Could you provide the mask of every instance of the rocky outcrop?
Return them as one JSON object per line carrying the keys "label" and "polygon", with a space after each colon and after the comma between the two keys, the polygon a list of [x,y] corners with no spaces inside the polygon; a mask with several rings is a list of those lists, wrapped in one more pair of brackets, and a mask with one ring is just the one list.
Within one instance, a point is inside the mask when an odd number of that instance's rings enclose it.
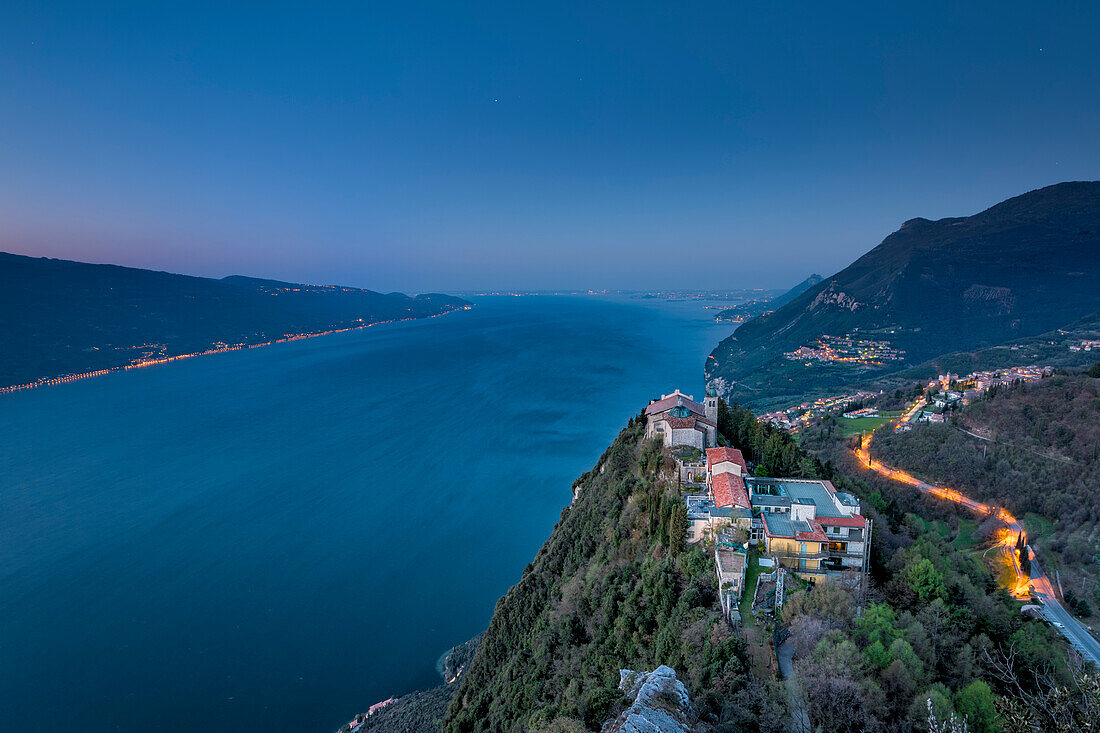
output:
{"label": "rocky outcrop", "polygon": [[634,701],[620,716],[605,723],[601,733],[690,733],[698,730],[696,726],[697,718],[692,708],[686,688],[677,678],[674,670],[667,666],[662,665],[651,672],[636,672],[629,670],[621,670],[619,687]]}
{"label": "rocky outcrop", "polygon": [[855,311],[864,306],[864,303],[859,302],[850,295],[842,291],[837,291],[832,284],[827,289],[820,292],[808,307],[811,311],[821,307],[832,307],[839,310]]}

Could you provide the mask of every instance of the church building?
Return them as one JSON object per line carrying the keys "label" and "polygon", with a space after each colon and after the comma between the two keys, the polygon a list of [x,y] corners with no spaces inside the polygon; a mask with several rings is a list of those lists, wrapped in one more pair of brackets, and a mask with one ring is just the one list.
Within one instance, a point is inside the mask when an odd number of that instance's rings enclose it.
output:
{"label": "church building", "polygon": [[718,397],[712,390],[708,390],[703,404],[694,401],[692,396],[684,394],[677,389],[672,393],[651,402],[644,411],[647,419],[646,438],[660,438],[666,447],[689,446],[702,451],[717,445],[717,427]]}

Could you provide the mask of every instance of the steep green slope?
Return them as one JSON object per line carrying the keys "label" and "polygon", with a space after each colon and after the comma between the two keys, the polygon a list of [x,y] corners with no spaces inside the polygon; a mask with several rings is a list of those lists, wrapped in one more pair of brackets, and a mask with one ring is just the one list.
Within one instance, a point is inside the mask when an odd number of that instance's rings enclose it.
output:
{"label": "steep green slope", "polygon": [[264,342],[292,334],[312,333],[391,320],[433,316],[467,306],[468,302],[450,296],[426,295],[413,298],[399,293],[383,294],[355,288],[312,286],[235,276],[220,280],[108,265],[101,265],[0,253],[0,386],[27,383],[39,378],[121,366],[146,355],[167,356],[204,351],[219,342],[229,344]]}
{"label": "steep green slope", "polygon": [[644,419],[633,419],[591,471],[576,481],[577,496],[518,583],[498,602],[491,622],[449,708],[442,728],[446,731],[515,731],[562,726],[566,729],[593,729],[622,710],[625,701],[617,688],[620,668],[652,669],[662,663],[674,667],[703,711],[715,712],[746,680],[742,646],[719,615],[711,557],[700,550],[683,551],[686,517],[681,500],[658,485],[660,451],[643,441]]}
{"label": "steep green slope", "polygon": [[[978,349],[1052,330],[1100,309],[1100,181],[1058,184],[1010,199],[974,216],[939,220],[913,219],[843,271],[816,285],[784,307],[742,325],[716,348],[707,363],[708,381],[726,393],[761,407],[799,398],[808,391],[820,391],[900,370],[946,353]],[[814,344],[824,335],[886,342],[905,353],[902,360],[863,364],[786,359],[783,354]]]}

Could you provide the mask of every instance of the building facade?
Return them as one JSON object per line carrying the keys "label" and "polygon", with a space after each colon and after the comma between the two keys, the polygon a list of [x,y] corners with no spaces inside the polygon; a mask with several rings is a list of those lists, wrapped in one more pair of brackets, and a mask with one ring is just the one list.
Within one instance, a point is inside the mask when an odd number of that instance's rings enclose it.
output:
{"label": "building facade", "polygon": [[646,408],[646,439],[660,439],[665,447],[688,446],[702,451],[717,445],[717,397],[713,397],[713,403],[701,404],[695,401],[691,395],[687,395],[677,390],[651,402]]}
{"label": "building facade", "polygon": [[754,512],[759,518],[759,539],[764,542],[766,552],[801,576],[815,582],[826,577],[829,572],[855,571],[866,572],[869,568],[871,521],[860,514],[859,502],[854,496],[838,491],[827,481],[794,479],[748,478],[747,483]]}

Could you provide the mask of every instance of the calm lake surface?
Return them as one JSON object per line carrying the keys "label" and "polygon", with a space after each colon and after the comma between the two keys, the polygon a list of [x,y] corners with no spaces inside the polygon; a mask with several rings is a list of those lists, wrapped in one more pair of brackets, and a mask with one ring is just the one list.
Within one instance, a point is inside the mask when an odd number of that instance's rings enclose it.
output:
{"label": "calm lake surface", "polygon": [[441,653],[485,629],[496,601],[520,576],[570,500],[572,480],[592,466],[617,432],[652,397],[678,387],[701,398],[703,359],[734,326],[715,324],[700,303],[584,297],[480,298],[472,311],[128,372],[0,398],[0,730],[173,731],[286,730],[331,732],[357,712],[389,696],[440,683],[433,664]]}

